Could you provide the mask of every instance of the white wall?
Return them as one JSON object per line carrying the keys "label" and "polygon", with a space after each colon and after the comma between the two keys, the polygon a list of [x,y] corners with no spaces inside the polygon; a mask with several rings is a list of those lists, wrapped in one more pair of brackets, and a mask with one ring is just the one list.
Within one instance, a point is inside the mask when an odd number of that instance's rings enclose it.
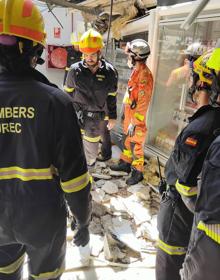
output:
{"label": "white wall", "polygon": [[[83,33],[84,27],[83,18],[79,12],[71,14],[68,9],[64,8],[53,8],[53,12],[62,24],[63,28],[61,28],[61,34],[60,38],[54,38],[54,27],[61,27],[57,21],[52,14],[48,11],[43,12],[43,15],[45,23],[45,27],[47,35],[47,45],[56,45],[60,46],[65,45],[70,45],[70,36],[72,32],[78,32],[78,30]],[[64,71],[63,69],[53,69],[47,67],[46,61],[43,65],[36,67],[41,72],[52,82],[56,84],[61,88],[63,83]],[[42,58],[46,60],[45,56],[46,52],[43,52]]]}

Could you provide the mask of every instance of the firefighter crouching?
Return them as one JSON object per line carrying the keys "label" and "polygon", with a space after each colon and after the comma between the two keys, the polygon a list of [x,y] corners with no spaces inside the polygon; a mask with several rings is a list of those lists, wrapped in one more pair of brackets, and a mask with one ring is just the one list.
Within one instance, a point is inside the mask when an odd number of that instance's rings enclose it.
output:
{"label": "firefighter crouching", "polygon": [[[220,270],[219,262],[220,256],[220,188],[219,184],[220,180],[220,131],[218,130],[214,132],[218,136],[212,144],[211,144],[204,162],[195,209],[195,216],[192,233],[190,240],[189,247],[181,272],[181,280],[219,280]],[[210,68],[213,76],[212,91],[211,99],[213,104],[218,107],[220,106],[219,98],[220,92],[220,41],[218,41],[216,47],[208,60],[204,58],[206,66]]]}
{"label": "firefighter crouching", "polygon": [[[88,227],[91,214],[90,181],[83,149],[80,132],[71,99],[59,89],[51,86],[45,77],[31,67],[40,60],[39,53],[42,53],[45,42],[44,24],[39,10],[31,1],[19,0],[1,0],[0,5],[0,95],[1,102],[0,113],[0,151],[1,155],[0,170],[0,280],[22,280],[22,269],[26,253],[28,257],[29,280],[40,280],[59,279],[64,269],[66,245],[66,200],[74,216],[77,224],[74,241],[77,246],[86,245],[89,239]],[[55,167],[58,171],[60,180],[54,177],[52,171]]]}
{"label": "firefighter crouching", "polygon": [[143,179],[144,157],[144,144],[147,130],[146,125],[146,115],[152,94],[153,82],[153,78],[151,72],[147,66],[146,61],[150,53],[150,48],[147,42],[141,39],[136,39],[127,45],[126,51],[129,58],[128,62],[130,66],[134,68],[128,83],[128,89],[123,101],[124,111],[123,120],[124,148],[119,163],[116,165],[111,166],[111,169],[117,171],[124,171],[130,173],[132,166],[132,175],[126,182],[130,185],[134,185]]}
{"label": "firefighter crouching", "polygon": [[161,280],[180,279],[179,271],[182,266],[187,250],[191,232],[193,220],[193,215],[197,193],[197,185],[198,177],[201,171],[203,163],[209,147],[215,138],[215,130],[220,128],[220,109],[207,104],[210,102],[212,77],[210,70],[201,63],[201,56],[194,63],[194,77],[195,81],[192,85],[195,90],[189,90],[193,100],[197,105],[198,110],[189,119],[189,123],[182,131],[176,139],[175,145],[170,157],[165,167],[165,173],[167,184],[167,190],[162,196],[158,218],[158,225],[159,235],[158,248],[156,260],[156,279]]}
{"label": "firefighter crouching", "polygon": [[67,76],[66,87],[73,97],[73,102],[83,134],[83,140],[88,167],[92,168],[96,161],[101,132],[101,125],[107,114],[109,118],[108,123],[108,128],[112,129],[115,124],[117,116],[116,107],[116,100],[118,76],[116,71],[111,64],[101,58],[101,50],[103,47],[103,40],[101,34],[94,30],[90,29],[82,35],[79,44],[79,48],[83,55],[83,60],[72,65]]}

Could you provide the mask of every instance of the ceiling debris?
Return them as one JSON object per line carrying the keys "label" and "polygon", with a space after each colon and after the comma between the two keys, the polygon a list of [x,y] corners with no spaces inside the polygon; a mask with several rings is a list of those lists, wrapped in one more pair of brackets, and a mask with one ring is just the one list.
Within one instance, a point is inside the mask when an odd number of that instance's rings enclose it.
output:
{"label": "ceiling debris", "polygon": [[[113,4],[112,19],[112,27],[111,25],[112,36],[116,39],[121,39],[121,32],[122,28],[126,25],[129,20],[142,16],[146,14],[147,15],[149,9],[155,8],[157,5],[157,0],[114,0]],[[102,13],[99,15],[92,15],[86,12],[82,12],[82,15],[86,23],[91,23],[91,25],[97,29],[102,33],[106,32],[108,25],[108,21],[109,21],[108,17],[110,13],[110,1],[106,0],[88,0],[82,3],[88,7],[96,7],[97,4],[102,10]]]}
{"label": "ceiling debris", "polygon": [[[105,163],[97,161],[94,173],[96,174],[108,176],[112,179],[100,179],[96,177],[92,187],[93,210],[92,215],[92,220],[89,227],[91,237],[90,244],[90,259],[108,263],[108,265],[123,267],[133,265],[141,265],[139,266],[154,264],[156,251],[156,242],[158,235],[156,221],[160,199],[159,194],[152,188],[148,184],[146,180],[133,186],[127,186],[125,182],[128,177],[125,173],[123,178],[120,173],[110,173],[109,165],[112,161]],[[149,160],[146,166],[146,170],[151,170],[152,174],[156,177],[158,172],[157,167],[154,160]],[[68,246],[72,246],[71,251],[74,256],[74,260],[77,259],[77,248],[70,245],[73,233],[68,229]],[[76,262],[74,266],[83,267],[85,263]],[[70,266],[73,268],[73,261]],[[149,263],[150,258],[153,261]]]}
{"label": "ceiling debris", "polygon": [[[103,34],[107,31],[109,22],[110,10],[111,9],[109,0],[88,0],[84,1],[78,0],[40,0],[37,2],[43,2],[50,6],[54,5],[68,8],[73,11],[76,10],[80,10],[84,19],[85,23],[89,23],[92,27],[96,28],[99,32]],[[121,32],[122,28],[126,25],[128,21],[139,17],[144,15],[148,15],[148,11],[153,8],[157,7],[157,0],[113,0],[112,19],[111,29],[112,33],[112,37],[116,39],[121,39]]]}

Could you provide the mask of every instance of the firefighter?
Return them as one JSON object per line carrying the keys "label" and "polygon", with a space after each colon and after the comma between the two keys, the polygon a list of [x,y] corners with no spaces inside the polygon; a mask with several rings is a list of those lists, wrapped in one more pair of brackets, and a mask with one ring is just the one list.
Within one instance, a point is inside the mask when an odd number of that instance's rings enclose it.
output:
{"label": "firefighter", "polygon": [[124,171],[130,173],[132,166],[132,173],[130,177],[126,182],[129,185],[134,185],[143,179],[144,157],[144,145],[146,134],[146,115],[152,94],[153,82],[153,78],[151,72],[147,66],[146,61],[150,53],[150,48],[147,42],[141,39],[136,39],[127,44],[126,51],[128,55],[128,64],[130,67],[134,67],[130,78],[128,82],[128,89],[123,101],[124,111],[123,120],[124,148],[119,163],[111,166],[111,169],[117,171]]}
{"label": "firefighter", "polygon": [[[197,81],[192,83],[193,90],[189,91],[193,100],[197,106],[197,111],[189,118],[189,122],[179,135],[176,140],[174,148],[165,166],[165,175],[167,183],[167,189],[162,195],[158,218],[158,225],[159,235],[158,248],[156,260],[156,279],[161,280],[180,279],[179,271],[182,266],[186,253],[190,237],[195,207],[195,203],[197,196],[197,181],[202,168],[203,163],[209,147],[215,138],[215,130],[220,128],[220,108],[216,108],[210,105],[212,76],[210,70],[201,63],[202,56],[194,62],[194,80]],[[195,78],[196,74],[199,77]]]}
{"label": "firefighter", "polygon": [[66,78],[71,65],[81,60],[82,58],[82,54],[79,50],[79,41],[74,37],[74,33],[72,33],[71,36],[71,42],[72,46],[70,46],[66,47],[67,53],[67,64],[65,70],[63,84],[64,90],[68,92],[68,88],[67,90],[65,83],[66,83]]}
{"label": "firefighter", "polygon": [[67,203],[76,221],[76,227],[73,241],[78,246],[85,246],[89,240],[89,233],[88,229],[91,213],[90,178],[88,171],[76,115],[70,97],[57,88],[50,85],[47,79],[33,68],[40,59],[39,55],[45,46],[45,36],[43,19],[37,7],[32,1],[20,0],[1,0],[0,5],[0,95],[1,102],[0,113],[0,151],[1,155],[0,170],[0,280],[22,280],[22,270],[26,253],[28,257],[29,280],[44,280],[59,279],[64,269],[66,245],[66,233]]}
{"label": "firefighter", "polygon": [[[181,280],[218,280],[220,273],[219,259],[220,257],[220,203],[219,199],[220,195],[219,183],[220,179],[220,132],[218,129],[214,134],[218,135],[214,142],[211,144],[204,162],[199,187],[198,197],[196,202],[194,223],[189,245],[189,249],[186,256],[181,273]],[[220,40],[219,40],[216,47],[212,53],[206,64],[212,71],[213,75],[212,92],[211,99],[213,104],[218,107],[220,106],[219,98],[220,92]]]}
{"label": "firefighter", "polygon": [[107,114],[109,118],[108,123],[108,129],[111,130],[114,126],[117,118],[116,105],[116,100],[118,76],[116,71],[113,66],[102,58],[101,51],[104,45],[101,34],[91,28],[82,35],[79,44],[79,48],[83,55],[83,60],[72,65],[67,77],[66,86],[69,92],[72,91],[73,101],[74,105],[83,134],[83,140],[86,156],[88,166],[90,169],[94,167],[98,154],[98,150],[101,132],[101,125]]}

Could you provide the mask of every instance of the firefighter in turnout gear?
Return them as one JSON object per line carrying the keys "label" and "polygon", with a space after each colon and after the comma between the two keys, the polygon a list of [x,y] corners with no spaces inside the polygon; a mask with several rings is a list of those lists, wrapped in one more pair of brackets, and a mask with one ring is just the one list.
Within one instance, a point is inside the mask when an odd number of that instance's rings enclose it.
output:
{"label": "firefighter in turnout gear", "polygon": [[58,280],[64,270],[66,245],[66,237],[67,203],[76,221],[77,227],[74,234],[74,241],[77,246],[85,246],[89,240],[88,228],[91,213],[90,178],[87,168],[80,131],[71,98],[56,87],[52,86],[45,77],[32,67],[41,60],[39,56],[45,45],[44,23],[40,12],[35,4],[28,0],[1,0],[0,5],[0,97],[1,101],[0,114],[0,151],[1,155],[0,172],[0,280],[22,280],[22,270],[26,253],[28,257],[29,280]]}
{"label": "firefighter in turnout gear", "polygon": [[64,90],[68,92],[68,87],[67,89],[65,85],[66,83],[66,78],[71,65],[81,60],[82,58],[82,54],[79,50],[79,40],[78,42],[74,36],[74,33],[72,33],[71,36],[71,42],[72,46],[70,46],[66,47],[67,53],[67,64],[65,70],[64,78],[63,83]]}
{"label": "firefighter in turnout gear", "polygon": [[[220,178],[220,129],[214,132],[217,137],[211,145],[209,149],[203,165],[197,200],[195,208],[195,215],[192,233],[190,239],[189,248],[181,272],[181,280],[218,280],[220,273],[219,259],[220,255],[220,190],[219,186]],[[220,39],[206,64],[206,65],[211,71],[213,77],[211,101],[214,106],[219,106],[220,84]],[[204,58],[205,63],[208,60]]]}
{"label": "firefighter in turnout gear", "polygon": [[210,146],[216,137],[215,131],[220,128],[220,108],[209,105],[212,93],[211,86],[213,79],[210,71],[201,61],[202,57],[199,57],[194,63],[194,78],[196,74],[198,77],[193,80],[198,82],[192,84],[193,90],[189,91],[193,100],[197,105],[197,111],[189,118],[189,122],[179,135],[176,140],[174,148],[165,166],[165,173],[167,184],[167,189],[162,196],[158,218],[158,227],[159,235],[158,248],[156,260],[156,279],[161,280],[180,279],[180,272],[187,250],[191,233],[196,200],[198,191],[197,189],[199,177],[205,157]]}
{"label": "firefighter in turnout gear", "polygon": [[97,160],[99,143],[101,136],[101,124],[107,115],[109,117],[108,124],[108,129],[111,130],[115,124],[117,116],[116,109],[116,100],[118,76],[116,71],[111,64],[101,58],[101,50],[103,47],[103,40],[101,34],[91,28],[81,36],[79,47],[80,50],[83,54],[83,60],[72,65],[67,77],[66,86],[68,92],[72,91],[73,102],[83,134],[83,140],[88,167],[92,168]]}
{"label": "firefighter in turnout gear", "polygon": [[125,95],[123,102],[124,111],[123,116],[124,148],[119,163],[110,167],[112,170],[119,171],[124,171],[129,173],[132,169],[131,177],[126,182],[130,185],[134,185],[143,179],[144,157],[144,144],[147,130],[146,125],[146,115],[151,98],[153,86],[153,78],[151,72],[147,66],[146,61],[150,53],[150,48],[147,42],[141,39],[137,39],[127,44],[126,51],[128,55],[128,64],[130,67],[134,67],[133,71],[128,82],[128,89]]}

